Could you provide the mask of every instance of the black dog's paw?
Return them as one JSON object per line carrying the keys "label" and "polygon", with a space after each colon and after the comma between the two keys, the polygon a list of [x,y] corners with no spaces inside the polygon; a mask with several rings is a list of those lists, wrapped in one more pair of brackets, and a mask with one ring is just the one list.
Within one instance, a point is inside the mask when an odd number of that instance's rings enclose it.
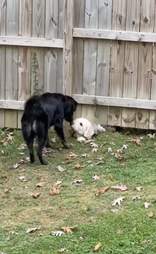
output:
{"label": "black dog's paw", "polygon": [[44,160],[42,160],[41,164],[44,165],[48,165],[48,162]]}

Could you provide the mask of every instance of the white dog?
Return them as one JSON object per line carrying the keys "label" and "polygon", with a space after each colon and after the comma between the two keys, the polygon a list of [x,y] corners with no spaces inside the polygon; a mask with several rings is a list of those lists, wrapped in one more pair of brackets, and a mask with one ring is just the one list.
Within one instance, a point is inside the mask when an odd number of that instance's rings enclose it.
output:
{"label": "white dog", "polygon": [[87,139],[91,139],[93,136],[94,135],[105,131],[105,127],[104,129],[100,124],[96,125],[98,124],[93,124],[88,120],[84,118],[78,118],[74,120],[72,127],[78,136],[82,136]]}

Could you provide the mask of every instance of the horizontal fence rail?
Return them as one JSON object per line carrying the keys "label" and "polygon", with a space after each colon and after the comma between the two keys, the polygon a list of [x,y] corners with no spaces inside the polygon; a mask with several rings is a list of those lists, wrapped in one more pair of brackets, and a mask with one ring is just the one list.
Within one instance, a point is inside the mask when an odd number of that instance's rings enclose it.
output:
{"label": "horizontal fence rail", "polygon": [[156,33],[142,32],[124,31],[109,30],[99,29],[94,29],[78,28],[74,28],[73,31],[73,37],[77,38],[96,39],[115,40],[127,41],[138,42],[144,42],[155,43],[156,41]]}
{"label": "horizontal fence rail", "polygon": [[[152,110],[156,110],[156,100],[136,99],[125,98],[115,97],[95,96],[78,94],[72,94],[73,98],[80,104],[87,105],[93,105],[113,107],[133,108],[140,109]],[[3,109],[23,110],[25,101],[7,100],[0,100],[0,108]]]}
{"label": "horizontal fence rail", "polygon": [[55,39],[37,38],[33,37],[15,36],[0,36],[0,45],[7,46],[14,46],[31,47],[38,47],[55,48],[63,48],[64,46],[64,41],[61,39]]}

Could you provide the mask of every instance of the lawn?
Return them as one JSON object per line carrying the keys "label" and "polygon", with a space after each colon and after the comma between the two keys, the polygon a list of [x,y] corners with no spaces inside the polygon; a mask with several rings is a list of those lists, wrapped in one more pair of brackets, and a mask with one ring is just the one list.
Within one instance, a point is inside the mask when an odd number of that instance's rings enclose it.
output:
{"label": "lawn", "polygon": [[[72,149],[67,150],[61,148],[61,144],[52,132],[51,137],[53,144],[53,149],[50,149],[45,155],[49,163],[46,167],[39,164],[38,159],[33,166],[27,160],[28,153],[26,147],[23,146],[23,142],[20,131],[12,131],[6,130],[0,132],[0,229],[0,254],[54,254],[58,253],[79,254],[91,253],[118,254],[156,254],[156,139],[154,136],[141,133],[127,132],[107,132],[96,137],[93,143],[79,143],[73,138],[68,139]],[[56,236],[58,232],[61,236]],[[117,185],[116,189],[112,187]]]}

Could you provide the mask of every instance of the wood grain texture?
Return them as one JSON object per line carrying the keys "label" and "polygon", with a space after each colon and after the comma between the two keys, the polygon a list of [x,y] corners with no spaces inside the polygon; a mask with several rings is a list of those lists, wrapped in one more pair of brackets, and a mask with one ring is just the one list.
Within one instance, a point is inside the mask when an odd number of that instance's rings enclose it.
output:
{"label": "wood grain texture", "polygon": [[[129,43],[127,42],[125,46],[125,52],[124,73],[124,78],[123,93],[123,97],[130,98],[136,98],[137,94],[137,90],[138,72],[137,73],[138,67],[138,44],[134,43]],[[140,16],[140,10],[141,6],[140,4],[140,0],[134,0],[130,1],[127,1],[127,5],[126,26],[126,30],[131,31],[139,32]],[[122,126],[125,127],[130,127],[134,128],[136,125],[136,110],[126,109],[125,108],[122,112]]]}
{"label": "wood grain texture", "polygon": [[[110,77],[110,81],[109,96],[123,97],[122,96],[123,83],[124,63],[125,45],[123,42],[119,41],[118,42],[114,42],[112,43],[111,56],[111,64]],[[125,30],[126,26],[126,5],[127,1],[123,0],[113,0],[112,24],[112,29],[119,30]],[[116,108],[109,108],[109,115],[108,122],[110,125],[121,126],[121,110],[120,108],[114,109]]]}
{"label": "wood grain texture", "polygon": [[[5,54],[6,56],[5,47],[1,47],[0,50],[0,60],[1,58],[0,65],[0,99],[4,99],[5,97],[5,71],[6,61]],[[0,0],[0,35],[5,35],[6,31],[6,1],[2,0]],[[0,126],[2,129],[5,125],[4,118],[5,115],[3,110],[0,110]]]}
{"label": "wood grain texture", "polygon": [[[150,99],[151,87],[152,81],[151,77],[152,71],[152,44],[148,44],[142,43],[139,47],[139,52],[138,73],[138,81],[137,98],[146,99]],[[154,18],[155,2],[154,0],[150,0],[147,2],[146,0],[142,0],[141,4],[141,11],[140,16],[141,14],[140,27],[140,31],[147,32],[153,32],[154,26]],[[149,127],[149,112],[147,111],[138,110],[136,116],[136,127],[139,128],[143,128],[148,129]]]}
{"label": "wood grain texture", "polygon": [[[84,67],[83,72],[84,70],[83,77],[83,92],[84,94],[95,95],[96,91],[96,82],[97,62],[97,41],[95,41],[85,40],[84,45]],[[85,17],[85,27],[88,28],[98,28],[98,1],[92,0],[86,0]],[[82,115],[92,121],[95,121],[95,112],[96,108],[92,109],[94,108],[86,107],[84,110],[84,106],[82,111]]]}
{"label": "wood grain texture", "polygon": [[[5,93],[6,99],[18,99],[18,49],[14,47],[7,47],[6,50],[6,88]],[[18,28],[19,30],[18,23],[18,18],[19,14],[18,13],[19,9],[18,0],[7,1],[7,9],[6,30],[6,34],[9,35],[18,35]],[[17,112],[13,111],[6,111],[5,114],[5,127],[16,128],[17,126]]]}

